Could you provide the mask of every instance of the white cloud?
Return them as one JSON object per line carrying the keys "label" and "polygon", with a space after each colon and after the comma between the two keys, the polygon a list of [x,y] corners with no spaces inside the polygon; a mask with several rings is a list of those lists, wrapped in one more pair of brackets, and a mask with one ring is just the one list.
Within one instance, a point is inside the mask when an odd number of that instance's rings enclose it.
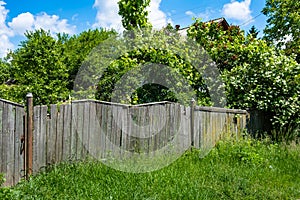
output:
{"label": "white cloud", "polygon": [[196,14],[191,11],[186,11],[185,14],[192,17],[196,16]]}
{"label": "white cloud", "polygon": [[49,31],[53,34],[58,33],[62,33],[62,32],[66,33],[71,34],[75,33],[76,26],[73,26],[69,25],[66,19],[59,19],[59,16],[55,15],[49,15],[46,13],[42,13],[36,16],[35,15],[34,27],[32,28],[36,29],[40,29],[51,30]]}
{"label": "white cloud", "polygon": [[149,14],[149,20],[155,29],[156,28],[161,28],[165,26],[169,23],[173,24],[171,18],[167,18],[167,16],[161,9],[160,11],[160,6],[161,0],[152,0],[150,3],[148,10]]}
{"label": "white cloud", "polygon": [[225,4],[223,7],[222,12],[225,18],[232,19],[240,21],[243,21],[248,20],[252,18],[250,8],[251,0],[247,0],[239,2],[234,0],[232,0],[231,3]]}
{"label": "white cloud", "polygon": [[66,19],[59,19],[59,16],[55,15],[49,15],[46,13],[41,13],[35,16],[32,14],[28,12],[24,13],[20,13],[17,17],[13,18],[11,22],[8,23],[9,26],[14,33],[19,35],[23,35],[26,31],[27,30],[43,29],[48,31],[49,29],[52,34],[60,33],[64,32],[65,33],[71,34],[75,33],[75,31],[76,27],[68,24]]}
{"label": "white cloud", "polygon": [[8,23],[8,24],[13,31],[17,34],[22,35],[24,34],[26,30],[31,30],[33,28],[34,22],[35,21],[34,17],[31,13],[27,12],[25,13],[19,14],[19,15],[11,20],[13,21]]}
{"label": "white cloud", "polygon": [[43,12],[37,15],[34,15],[28,12],[20,14],[12,19],[11,22],[7,22],[7,15],[9,12],[9,10],[5,8],[6,3],[0,0],[0,58],[5,56],[9,50],[14,49],[14,45],[11,41],[12,38],[18,35],[22,35],[28,30],[40,29],[41,28],[47,30],[51,30],[49,31],[53,34],[65,32],[64,33],[72,34],[75,33],[76,26],[71,26],[66,19],[61,19],[56,15],[49,15]]}
{"label": "white cloud", "polygon": [[[118,31],[123,30],[121,19],[122,19],[120,15],[118,13],[119,10],[118,5],[118,1],[120,0],[95,0],[93,7],[97,9],[96,22],[93,26],[94,27],[113,28],[117,30]],[[167,23],[172,23],[171,19],[166,17],[168,16],[164,13],[164,12],[160,10],[160,6],[161,0],[152,0],[148,8],[149,14],[148,16],[149,20],[155,28],[160,28],[167,25]]]}
{"label": "white cloud", "polygon": [[7,15],[9,11],[5,7],[6,3],[4,1],[0,1],[0,58],[4,57],[7,54],[8,50],[13,48],[14,47],[12,43],[9,41],[9,37],[13,36],[14,34],[7,26],[5,22],[6,22]]}
{"label": "white cloud", "polygon": [[14,45],[9,41],[9,37],[8,36],[4,34],[0,34],[0,58],[3,58],[9,51],[9,50],[14,48]]}
{"label": "white cloud", "polygon": [[113,28],[117,30],[120,30],[122,26],[121,20],[121,16],[118,15],[119,8],[118,7],[118,0],[95,0],[93,7],[97,9],[96,21],[93,27]]}

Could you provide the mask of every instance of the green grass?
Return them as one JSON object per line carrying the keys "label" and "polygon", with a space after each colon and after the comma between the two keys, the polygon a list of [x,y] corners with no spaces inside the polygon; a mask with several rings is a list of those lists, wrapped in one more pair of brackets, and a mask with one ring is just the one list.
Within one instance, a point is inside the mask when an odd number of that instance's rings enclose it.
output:
{"label": "green grass", "polygon": [[157,171],[138,174],[121,172],[108,167],[99,162],[94,162],[90,161],[71,163],[65,163],[50,167],[44,172],[31,178],[28,182],[25,181],[12,188],[4,188],[0,189],[0,199],[150,199],[269,199],[300,199],[300,147],[296,145],[271,144],[266,141],[261,141],[250,139],[245,139],[238,142],[232,141],[222,141],[204,158],[199,158],[199,151],[194,149],[188,151],[175,162],[167,167]]}

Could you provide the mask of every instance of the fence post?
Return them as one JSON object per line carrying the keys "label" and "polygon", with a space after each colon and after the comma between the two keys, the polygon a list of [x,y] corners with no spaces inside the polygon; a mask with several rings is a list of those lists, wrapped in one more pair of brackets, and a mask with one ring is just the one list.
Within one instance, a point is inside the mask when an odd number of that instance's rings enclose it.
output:
{"label": "fence post", "polygon": [[191,122],[190,120],[191,132],[191,145],[193,148],[194,144],[194,121],[195,115],[194,117],[195,111],[195,101],[193,98],[190,103],[190,107],[191,111],[190,110],[191,116],[190,118]]}
{"label": "fence post", "polygon": [[27,111],[26,109],[27,117],[27,129],[25,137],[26,156],[25,162],[26,170],[26,179],[28,180],[30,176],[32,173],[33,153],[33,97],[32,93],[28,93],[26,96],[26,105]]}

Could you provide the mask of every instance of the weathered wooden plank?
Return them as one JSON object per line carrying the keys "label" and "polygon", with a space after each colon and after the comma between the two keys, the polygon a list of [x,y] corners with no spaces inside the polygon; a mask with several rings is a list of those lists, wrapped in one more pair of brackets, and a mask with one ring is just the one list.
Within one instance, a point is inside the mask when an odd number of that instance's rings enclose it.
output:
{"label": "weathered wooden plank", "polygon": [[13,184],[17,184],[19,182],[23,175],[22,176],[23,166],[23,162],[24,162],[23,158],[24,150],[22,153],[21,144],[21,138],[24,137],[24,123],[23,119],[24,113],[24,108],[22,107],[15,107],[16,111],[15,118],[15,139],[14,137],[15,145],[15,149],[14,162],[15,160],[14,167],[14,173],[15,175]]}
{"label": "weathered wooden plank", "polygon": [[47,134],[47,122],[48,118],[47,113],[48,107],[46,106],[41,106],[41,116],[42,118],[40,122],[41,123],[40,126],[39,144],[39,163],[40,161],[39,168],[47,166],[47,142],[46,138]]}
{"label": "weathered wooden plank", "polygon": [[238,109],[231,109],[216,107],[210,107],[196,106],[195,109],[197,111],[213,112],[216,113],[226,113],[241,114],[247,114],[247,111]]}
{"label": "weathered wooden plank", "polygon": [[78,112],[78,108],[77,110],[78,104],[76,103],[71,103],[71,135],[71,143],[70,147],[71,155],[72,159],[76,160],[77,158],[77,150],[76,152],[77,146],[77,142],[78,138],[77,131],[77,124]]}
{"label": "weathered wooden plank", "polygon": [[96,133],[94,137],[96,138],[95,143],[96,147],[95,154],[96,159],[101,159],[103,158],[103,154],[105,146],[105,136],[102,125],[102,104],[97,102],[96,105],[95,110],[96,108],[95,115],[96,115],[95,128]]}
{"label": "weathered wooden plank", "polygon": [[4,137],[3,139],[3,109],[4,105],[3,102],[0,101],[0,172],[4,172],[3,166],[4,162],[4,157],[3,153],[4,155],[3,143],[4,139],[3,141]]}
{"label": "weathered wooden plank", "polygon": [[89,134],[90,134],[89,130],[89,126],[90,108],[90,102],[86,102],[84,103],[83,120],[83,124],[82,141],[83,146],[82,153],[83,159],[84,159],[88,156],[89,152]]}
{"label": "weathered wooden plank", "polygon": [[91,102],[90,104],[89,115],[89,150],[90,156],[91,156],[96,159],[98,159],[98,148],[97,146],[99,138],[100,135],[98,134],[97,127],[98,122],[96,114],[96,104],[95,102]]}
{"label": "weathered wooden plank", "polygon": [[56,156],[56,162],[58,162],[58,163],[62,161],[63,143],[63,127],[64,123],[63,119],[64,111],[64,106],[61,105],[59,108],[59,112],[57,112],[56,130],[56,152],[55,158]]}
{"label": "weathered wooden plank", "polygon": [[50,117],[48,120],[49,127],[49,131],[47,134],[47,164],[53,164],[58,161],[56,159],[56,155],[57,147],[56,149],[57,131],[57,105],[52,104],[51,106],[50,104]]}
{"label": "weathered wooden plank", "polygon": [[128,116],[128,112],[129,108],[125,107],[122,107],[120,112],[122,113],[121,117],[122,125],[122,141],[121,146],[122,152],[122,156],[125,157],[128,150],[128,146],[129,130],[130,130],[129,123],[127,119],[129,118],[127,118]]}
{"label": "weathered wooden plank", "polygon": [[33,118],[33,146],[32,150],[33,156],[32,155],[33,162],[32,160],[33,164],[32,167],[34,168],[32,169],[34,174],[36,174],[39,170],[40,165],[39,160],[39,154],[40,148],[39,137],[41,130],[41,122],[42,118],[41,113],[41,106],[36,106],[34,107]]}
{"label": "weathered wooden plank", "polygon": [[74,120],[76,124],[77,141],[76,146],[76,159],[78,160],[83,159],[83,153],[82,155],[83,149],[83,143],[82,139],[83,135],[83,127],[84,107],[84,103],[76,103],[76,107],[77,111],[74,111],[78,114],[73,116],[78,118]]}
{"label": "weathered wooden plank", "polygon": [[122,151],[121,153],[122,137],[122,126],[123,120],[122,122],[123,111],[123,107],[119,106],[114,106],[113,108],[112,106],[113,122],[113,132],[115,136],[114,141],[114,155],[116,158],[120,158]]}
{"label": "weathered wooden plank", "polygon": [[62,142],[63,146],[62,159],[64,161],[70,160],[71,158],[71,105],[69,104],[63,104],[62,107],[64,107],[63,118],[62,116],[63,120],[63,144]]}
{"label": "weathered wooden plank", "polygon": [[14,154],[15,156],[15,139],[14,141],[15,133],[15,106],[11,105],[13,104],[8,104],[8,127],[7,125],[8,130],[7,135],[8,133],[7,150],[7,154],[8,152],[7,159],[7,168],[6,173],[7,177],[9,177],[6,182],[7,185],[13,185],[14,181],[15,173],[14,169],[15,159]]}
{"label": "weathered wooden plank", "polygon": [[[2,120],[2,142],[1,147],[2,145],[2,156],[1,154],[2,160],[2,172],[6,174],[5,178],[6,178],[7,181],[9,178],[6,173],[7,173],[7,158],[9,151],[7,146],[8,140],[8,105],[7,103],[3,103]],[[3,184],[6,185],[6,183]]]}

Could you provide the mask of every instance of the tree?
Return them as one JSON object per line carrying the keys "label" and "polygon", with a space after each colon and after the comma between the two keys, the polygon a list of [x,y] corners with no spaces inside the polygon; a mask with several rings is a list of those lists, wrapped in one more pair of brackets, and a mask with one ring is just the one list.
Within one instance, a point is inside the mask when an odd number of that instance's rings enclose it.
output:
{"label": "tree", "polygon": [[216,23],[204,23],[198,20],[188,29],[188,36],[195,39],[207,50],[213,59],[218,65],[224,81],[226,85],[227,99],[228,106],[232,108],[249,109],[259,110],[271,113],[273,118],[274,129],[286,129],[290,128],[299,132],[300,116],[300,66],[294,59],[283,54],[283,52],[276,50],[273,46],[269,46],[266,41],[256,39],[252,37],[245,37],[244,34],[238,27],[232,26],[226,31],[222,30]]}
{"label": "tree", "polygon": [[257,38],[257,37],[259,33],[259,31],[255,28],[254,24],[250,29],[247,35],[252,35],[252,37]]}
{"label": "tree", "polygon": [[284,48],[287,55],[296,54],[296,60],[300,63],[300,11],[299,13],[300,7],[300,2],[297,0],[267,0],[264,8],[261,12],[267,16],[267,25],[264,31],[265,36],[264,37],[267,41],[271,42],[279,48]]}
{"label": "tree", "polygon": [[67,66],[64,62],[63,51],[63,44],[61,40],[57,40],[50,35],[50,33],[43,30],[37,30],[25,33],[27,40],[23,41],[18,49],[10,54],[12,68],[11,73],[11,77],[15,80],[15,84],[6,89],[14,91],[13,100],[22,103],[27,92],[32,92],[34,96],[34,105],[43,104],[47,105],[67,99],[70,91],[67,88],[69,75]]}
{"label": "tree", "polygon": [[69,35],[62,33],[57,34],[56,37],[52,36],[49,32],[42,30],[38,30],[26,33],[25,35],[27,39],[21,43],[20,47],[9,55],[10,62],[0,62],[1,67],[0,74],[0,81],[3,83],[10,83],[0,85],[1,97],[15,102],[24,103],[24,98],[28,92],[32,92],[35,98],[34,104],[47,104],[56,103],[68,99],[73,87],[74,80],[82,63],[91,51],[94,48],[100,43],[116,33],[114,30],[95,29],[82,32],[78,35],[69,36]]}
{"label": "tree", "polygon": [[4,60],[3,61],[0,57],[0,84],[2,84],[8,81],[9,81],[10,75],[10,64]]}
{"label": "tree", "polygon": [[92,29],[85,31],[84,31],[77,35],[74,35],[66,40],[64,43],[64,54],[63,52],[64,62],[68,68],[69,77],[68,90],[72,90],[74,86],[74,80],[83,62],[94,48],[95,48],[102,42],[107,39],[116,35],[116,33],[114,30],[96,29],[90,30]]}
{"label": "tree", "polygon": [[149,5],[150,4],[150,0],[121,0],[118,2],[119,8],[119,13],[122,17],[122,22],[123,26],[126,30],[139,29],[146,28],[150,26],[150,25],[147,18],[148,14],[148,12],[146,9]]}

